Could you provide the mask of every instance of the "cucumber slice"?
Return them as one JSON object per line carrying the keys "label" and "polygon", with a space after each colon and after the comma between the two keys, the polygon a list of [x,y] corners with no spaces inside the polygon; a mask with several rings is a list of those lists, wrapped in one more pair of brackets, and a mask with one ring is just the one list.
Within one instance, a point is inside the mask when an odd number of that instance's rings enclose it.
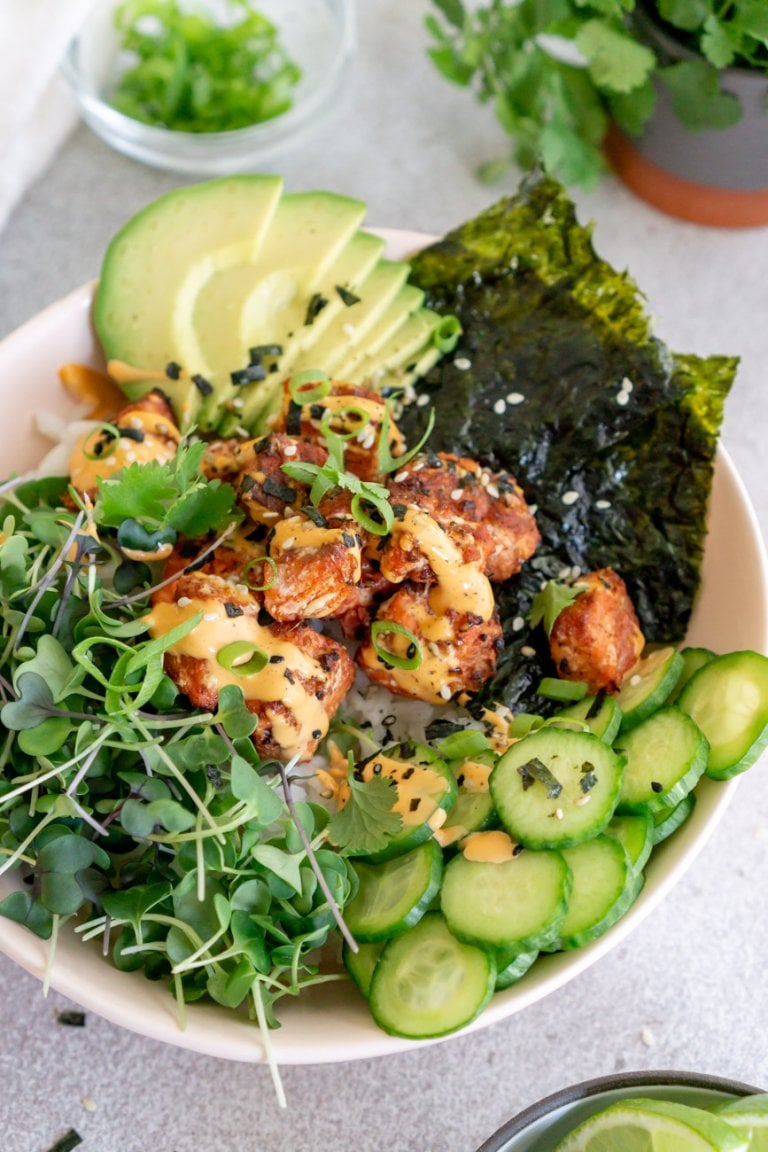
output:
{"label": "cucumber slice", "polygon": [[653,838],[655,825],[653,815],[647,810],[640,810],[636,812],[616,813],[607,826],[605,834],[617,840],[624,848],[635,871],[642,871],[651,853],[654,842]]}
{"label": "cucumber slice", "polygon": [[427,746],[411,742],[404,742],[385,749],[367,760],[357,771],[362,780],[369,780],[378,774],[393,780],[397,788],[397,797],[392,808],[402,817],[402,827],[385,848],[369,857],[373,861],[384,861],[407,852],[431,837],[444,821],[443,813],[452,807],[457,797],[457,785],[454,775],[442,759]]}
{"label": "cucumber slice", "polygon": [[441,894],[441,909],[452,932],[460,939],[492,949],[536,950],[545,946],[557,935],[568,904],[571,886],[570,871],[562,855],[551,851],[524,851],[502,863],[485,863],[458,855],[446,866]]}
{"label": "cucumber slice", "polygon": [[345,942],[342,952],[342,960],[350,976],[358,989],[364,997],[368,997],[373,974],[380,955],[385,945],[383,941],[366,943],[358,943],[358,951],[354,952]]}
{"label": "cucumber slice", "polygon": [[519,981],[531,967],[539,955],[538,950],[527,950],[523,951],[515,950],[502,950],[496,954],[497,973],[495,991],[501,991]]}
{"label": "cucumber slice", "polygon": [[383,863],[355,862],[353,866],[359,881],[358,891],[344,909],[344,917],[347,927],[358,942],[373,942],[397,935],[419,921],[439,889],[442,876],[442,853],[435,840],[428,840],[411,851]]}
{"label": "cucumber slice", "polygon": [[681,650],[681,654],[683,661],[683,667],[679,678],[667,701],[668,704],[675,703],[682,690],[695,673],[700,668],[715,658],[716,654],[709,649],[701,647],[688,647]]}
{"label": "cucumber slice", "polygon": [[500,759],[490,778],[491,794],[501,821],[514,840],[529,848],[566,847],[601,833],[613,814],[620,792],[624,758],[591,733],[567,731],[544,727],[513,744]]}
{"label": "cucumber slice", "polygon": [[652,814],[653,824],[653,830],[652,834],[654,847],[673,834],[688,818],[694,809],[696,800],[695,793],[691,792],[672,810],[663,810]]}
{"label": "cucumber slice", "polygon": [[572,873],[573,887],[567,911],[561,924],[558,936],[546,950],[551,951],[573,949],[585,945],[603,934],[624,914],[634,901],[642,888],[643,876],[632,867],[625,849],[617,840],[605,835],[599,835],[593,839],[563,851],[563,855]]}
{"label": "cucumber slice", "polygon": [[611,745],[618,734],[622,717],[622,713],[615,696],[600,694],[596,696],[588,696],[570,706],[560,709],[550,721],[573,720],[583,724],[606,744]]}
{"label": "cucumber slice", "polygon": [[744,771],[753,764],[768,743],[768,658],[754,651],[740,651],[717,657],[698,670],[684,688],[678,700],[680,709],[690,715],[705,735],[710,745],[706,774],[717,780],[727,779]]}
{"label": "cucumber slice", "polygon": [[694,787],[704,772],[707,765],[709,746],[698,725],[684,712],[673,705],[658,710],[620,738],[620,746],[627,760],[621,788],[619,803],[625,808],[645,807],[650,811],[674,808]]}
{"label": "cucumber slice", "polygon": [[674,647],[663,647],[648,654],[639,661],[616,695],[617,702],[622,712],[621,731],[626,731],[647,717],[665,702],[674,688],[682,672],[684,662],[680,653]]}
{"label": "cucumber slice", "polygon": [[489,789],[489,775],[498,758],[493,753],[485,753],[477,759],[453,761],[450,765],[456,779],[458,791],[457,799],[450,809],[446,823],[434,833],[437,841],[444,849],[457,846],[468,834],[493,827],[497,821],[495,809]]}
{"label": "cucumber slice", "polygon": [[376,1023],[388,1033],[411,1038],[442,1037],[470,1023],[486,1006],[495,986],[496,968],[493,956],[488,952],[460,941],[451,933],[440,913],[428,913],[416,926],[387,943],[376,965],[370,987],[369,1004]]}

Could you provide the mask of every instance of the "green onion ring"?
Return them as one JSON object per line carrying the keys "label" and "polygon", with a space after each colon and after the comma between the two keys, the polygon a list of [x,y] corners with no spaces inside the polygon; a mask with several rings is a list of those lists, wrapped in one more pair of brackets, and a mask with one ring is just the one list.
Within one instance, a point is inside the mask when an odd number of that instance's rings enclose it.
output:
{"label": "green onion ring", "polygon": [[315,403],[321,400],[331,392],[331,383],[329,375],[321,370],[304,370],[293,375],[289,382],[288,387],[291,398],[295,403],[301,406]]}
{"label": "green onion ring", "polygon": [[[366,530],[374,535],[385,536],[391,532],[394,522],[394,514],[388,499],[372,494],[364,489],[363,492],[353,495],[350,505],[350,510],[356,521]],[[382,518],[381,522],[374,519],[363,508],[364,502],[376,510]]]}
{"label": "green onion ring", "polygon": [[269,662],[269,654],[254,643],[244,640],[239,640],[226,645],[216,653],[217,663],[226,670],[240,676],[249,676],[260,672]]}
{"label": "green onion ring", "polygon": [[[322,435],[326,436],[330,433],[342,440],[349,440],[359,435],[361,431],[371,423],[373,416],[363,408],[352,404],[340,406],[336,409],[326,408],[321,421],[320,431]],[[360,417],[360,423],[349,432],[344,432],[330,426],[332,420],[340,416],[345,419],[348,413]]]}
{"label": "green onion ring", "polygon": [[[92,461],[98,461],[106,458],[114,452],[120,439],[120,432],[116,425],[106,422],[99,425],[88,434],[83,442],[82,449],[85,458]],[[94,437],[103,436],[107,432],[109,438],[102,442],[104,448],[98,452],[89,450],[88,445]]]}
{"label": "green onion ring", "polygon": [[413,459],[421,450],[431,434],[435,423],[435,408],[430,409],[427,427],[423,435],[415,446],[402,455],[393,458],[389,446],[389,414],[388,405],[386,405],[382,421],[379,439],[377,464],[380,473],[387,474],[398,471]]}
{"label": "green onion ring", "polygon": [[462,331],[461,323],[455,315],[446,315],[439,322],[434,332],[433,339],[435,345],[441,353],[448,353],[455,349]]}
{"label": "green onion ring", "polygon": [[[395,622],[386,620],[375,620],[371,626],[371,643],[377,655],[385,665],[407,671],[415,670],[422,664],[422,652],[417,638],[408,628]],[[413,655],[402,656],[390,652],[378,644],[378,636],[383,633],[394,633],[403,636],[410,641],[408,651],[414,649]]]}
{"label": "green onion ring", "polygon": [[[277,577],[277,565],[275,560],[271,557],[266,555],[249,561],[243,570],[243,581],[250,590],[259,592],[264,591],[272,587]],[[247,577],[250,570],[258,564],[265,564],[271,565],[272,573],[270,578],[267,582],[260,585],[252,584]]]}

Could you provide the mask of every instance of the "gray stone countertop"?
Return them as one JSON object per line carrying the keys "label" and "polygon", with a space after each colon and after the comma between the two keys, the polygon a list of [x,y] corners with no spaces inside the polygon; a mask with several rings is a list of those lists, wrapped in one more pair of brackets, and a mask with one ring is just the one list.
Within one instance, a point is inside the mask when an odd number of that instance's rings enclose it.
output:
{"label": "gray stone countertop", "polygon": [[[54,992],[45,1000],[37,981],[0,956],[0,1129],[5,1152],[44,1152],[69,1128],[76,1129],[92,1152],[369,1152],[471,1152],[513,1113],[559,1087],[616,1070],[675,1069],[723,1074],[768,1088],[765,882],[768,835],[766,764],[745,775],[725,816],[684,879],[627,939],[571,983],[515,1016],[483,1031],[391,1057],[282,1070],[290,1108],[277,1109],[266,1068],[221,1061],[141,1038],[88,1013],[83,1029],[56,1023],[64,999]],[[490,189],[477,181],[473,169],[505,146],[489,112],[441,80],[425,58],[424,2],[361,0],[358,50],[344,92],[311,137],[270,166],[284,175],[287,189],[328,188],[366,200],[369,224],[438,233],[468,218],[515,185],[515,178]],[[616,266],[628,267],[648,298],[659,335],[677,349],[703,354],[722,352],[741,355],[741,369],[727,408],[723,439],[751,495],[764,537],[768,532],[765,377],[768,354],[768,228],[732,232],[700,228],[662,217],[607,177],[594,194],[576,196],[581,218],[595,221],[595,247]],[[0,238],[0,336],[96,273],[109,236],[139,207],[185,179],[140,165],[113,152],[81,126],[21,203]]]}

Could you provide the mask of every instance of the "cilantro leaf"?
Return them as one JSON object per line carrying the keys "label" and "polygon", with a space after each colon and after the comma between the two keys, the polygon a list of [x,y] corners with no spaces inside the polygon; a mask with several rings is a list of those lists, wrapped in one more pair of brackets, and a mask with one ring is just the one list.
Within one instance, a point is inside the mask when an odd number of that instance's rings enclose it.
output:
{"label": "cilantro leaf", "polygon": [[738,122],[741,116],[741,106],[737,97],[721,90],[719,77],[715,68],[703,59],[690,59],[659,69],[658,75],[669,91],[673,108],[682,122],[692,131],[714,128],[723,128]]}
{"label": "cilantro leaf", "polygon": [[589,72],[597,86],[615,92],[629,92],[638,87],[642,86],[654,68],[655,60],[653,51],[604,20],[594,19],[584,24],[580,29],[575,39],[576,46],[588,61]]}
{"label": "cilantro leaf", "polygon": [[364,782],[350,778],[350,797],[345,807],[331,816],[328,826],[329,838],[336,846],[356,855],[371,855],[383,849],[402,827],[402,818],[393,808],[397,791],[393,781],[380,775]]}
{"label": "cilantro leaf", "polygon": [[171,466],[156,461],[143,464],[134,463],[123,469],[113,478],[99,481],[99,496],[95,513],[97,522],[107,527],[117,528],[125,520],[130,518],[158,523],[162,521],[168,504],[178,493]]}
{"label": "cilantro leaf", "polygon": [[549,637],[555,622],[562,611],[572,603],[586,589],[566,585],[554,580],[549,580],[534,598],[530,608],[529,621],[533,628],[542,622]]}

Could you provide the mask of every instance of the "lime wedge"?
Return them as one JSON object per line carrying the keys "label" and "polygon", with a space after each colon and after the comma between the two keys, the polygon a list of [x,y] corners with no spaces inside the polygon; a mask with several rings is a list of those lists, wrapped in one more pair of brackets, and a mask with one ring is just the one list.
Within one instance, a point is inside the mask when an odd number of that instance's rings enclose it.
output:
{"label": "lime wedge", "polygon": [[700,1109],[667,1101],[638,1098],[616,1103],[595,1114],[585,1121],[556,1146],[555,1152],[749,1152],[748,1140],[740,1135],[722,1118]]}
{"label": "lime wedge", "polygon": [[715,1110],[741,1137],[749,1140],[749,1152],[768,1152],[768,1094],[758,1094],[731,1101],[726,1104],[718,1106]]}

